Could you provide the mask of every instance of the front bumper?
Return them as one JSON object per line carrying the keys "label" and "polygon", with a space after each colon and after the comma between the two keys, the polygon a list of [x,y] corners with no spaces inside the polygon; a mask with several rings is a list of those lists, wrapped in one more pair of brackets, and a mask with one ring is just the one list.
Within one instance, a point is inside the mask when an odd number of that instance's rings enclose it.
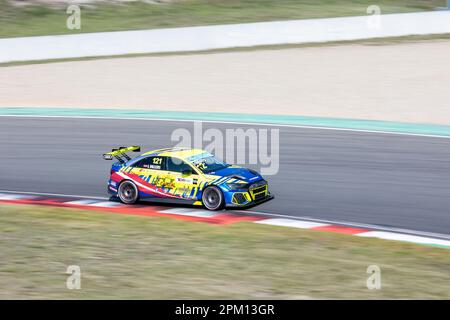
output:
{"label": "front bumper", "polygon": [[226,205],[227,208],[248,208],[271,200],[274,199],[274,195],[270,194],[269,194],[263,198],[256,200],[251,201],[244,204],[229,203],[227,204]]}
{"label": "front bumper", "polygon": [[230,192],[228,197],[226,197],[226,207],[244,208],[256,205],[273,199],[273,195],[269,191],[269,187],[267,181],[261,180],[250,185],[246,190],[242,190]]}

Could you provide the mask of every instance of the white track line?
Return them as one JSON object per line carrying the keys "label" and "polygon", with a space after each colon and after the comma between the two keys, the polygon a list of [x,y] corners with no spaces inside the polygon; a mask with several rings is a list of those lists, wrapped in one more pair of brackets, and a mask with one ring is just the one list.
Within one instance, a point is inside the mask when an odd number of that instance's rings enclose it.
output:
{"label": "white track line", "polygon": [[32,197],[24,195],[16,194],[4,194],[0,193],[0,200],[14,200],[27,199],[32,198]]}
{"label": "white track line", "polygon": [[171,209],[165,210],[158,212],[165,214],[173,214],[187,216],[197,217],[208,218],[212,218],[220,214],[218,213],[211,212],[204,210],[199,210],[184,208],[175,208]]}
{"label": "white track line", "polygon": [[341,221],[322,219],[300,216],[292,216],[281,214],[268,213],[262,212],[252,211],[238,211],[244,213],[249,213],[260,216],[275,217],[306,221],[326,224],[341,225],[369,229],[384,231],[390,231],[396,233],[405,233],[413,235],[445,239],[450,239],[450,235],[428,232],[406,229],[403,228],[387,227],[376,225],[362,223],[358,223],[345,221]]}
{"label": "white track line", "polygon": [[421,244],[439,245],[442,246],[450,247],[450,240],[445,240],[418,236],[403,234],[389,232],[379,231],[370,231],[365,233],[356,234],[356,236],[365,237],[371,237],[383,239],[388,240],[392,240],[409,242]]}
{"label": "white track line", "polygon": [[17,195],[24,194],[29,195],[44,196],[48,196],[67,197],[71,197],[85,199],[107,200],[109,200],[109,198],[105,197],[84,196],[80,195],[63,194],[53,193],[30,192],[24,191],[0,190],[0,193],[4,193],[19,194]]}
{"label": "white track line", "polygon": [[100,201],[102,202],[97,202],[90,204],[89,205],[89,206],[96,207],[113,208],[120,207],[124,207],[125,205],[121,203],[117,202],[105,201]]}
{"label": "white track line", "polygon": [[[367,231],[362,230],[351,235],[362,237],[377,238],[386,240],[390,240],[408,242],[417,244],[428,245],[433,245],[446,247],[450,248],[450,240],[447,240],[429,237],[425,237],[408,234],[382,231],[375,231],[371,230]],[[292,219],[280,218],[269,218],[264,220],[258,221],[255,223],[270,225],[286,227],[305,229],[314,229],[326,226],[330,226],[329,224],[325,224],[307,221],[300,221]]]}
{"label": "white track line", "polygon": [[99,201],[93,200],[85,199],[83,200],[79,200],[64,202],[64,204],[73,205],[77,205],[86,206],[94,204],[98,202]]}
{"label": "white track line", "polygon": [[353,132],[368,133],[383,134],[407,136],[413,136],[433,138],[437,138],[450,139],[450,136],[424,134],[410,133],[404,132],[382,131],[374,130],[354,129],[333,127],[319,126],[295,125],[284,124],[268,123],[246,122],[240,122],[212,120],[198,120],[155,118],[144,118],[122,117],[86,116],[56,116],[34,115],[0,115],[0,117],[8,117],[31,118],[55,118],[78,119],[89,119],[112,120],[129,120],[152,121],[182,122],[193,122],[197,121],[207,123],[237,124],[238,125],[253,125],[262,126],[283,127],[309,129],[325,130],[342,131]]}
{"label": "white track line", "polygon": [[269,219],[262,220],[260,221],[256,221],[256,223],[263,224],[273,225],[278,226],[291,227],[305,229],[315,228],[320,227],[329,226],[329,224],[320,223],[307,221],[301,221],[293,219],[279,218],[271,218]]}

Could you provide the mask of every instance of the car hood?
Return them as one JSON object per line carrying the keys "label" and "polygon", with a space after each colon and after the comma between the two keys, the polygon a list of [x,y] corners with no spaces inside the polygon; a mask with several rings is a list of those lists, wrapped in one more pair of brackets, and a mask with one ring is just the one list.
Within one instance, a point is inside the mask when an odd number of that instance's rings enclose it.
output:
{"label": "car hood", "polygon": [[263,179],[261,175],[255,171],[250,169],[234,166],[230,166],[223,169],[208,173],[210,175],[233,178],[248,182],[249,183],[253,183],[259,181]]}

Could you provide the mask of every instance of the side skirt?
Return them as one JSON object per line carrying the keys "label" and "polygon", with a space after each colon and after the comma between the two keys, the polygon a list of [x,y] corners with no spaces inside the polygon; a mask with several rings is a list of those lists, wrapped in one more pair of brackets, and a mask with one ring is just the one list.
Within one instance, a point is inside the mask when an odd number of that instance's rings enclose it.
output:
{"label": "side skirt", "polygon": [[198,205],[199,200],[188,200],[180,199],[166,198],[148,197],[144,197],[139,200],[143,202],[160,203],[168,203],[186,205]]}

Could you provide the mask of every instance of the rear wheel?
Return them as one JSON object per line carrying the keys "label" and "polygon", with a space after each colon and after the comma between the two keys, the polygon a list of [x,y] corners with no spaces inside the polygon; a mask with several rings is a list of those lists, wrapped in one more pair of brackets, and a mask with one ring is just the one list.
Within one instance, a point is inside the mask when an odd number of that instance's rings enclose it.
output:
{"label": "rear wheel", "polygon": [[222,208],[224,204],[224,200],[223,195],[221,191],[218,187],[214,186],[210,186],[212,187],[208,187],[203,191],[202,198],[202,202],[206,209],[211,210],[218,210]]}
{"label": "rear wheel", "polygon": [[125,203],[126,204],[132,204],[136,202],[137,202],[139,194],[138,191],[137,187],[133,182],[126,180],[121,183],[118,189],[118,196],[121,202]]}

